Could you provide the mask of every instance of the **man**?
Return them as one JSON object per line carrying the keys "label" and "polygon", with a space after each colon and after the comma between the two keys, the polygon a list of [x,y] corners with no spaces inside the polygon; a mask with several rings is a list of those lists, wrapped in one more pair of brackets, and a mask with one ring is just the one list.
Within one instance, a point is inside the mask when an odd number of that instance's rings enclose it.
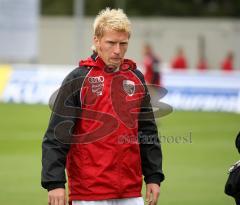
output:
{"label": "man", "polygon": [[171,63],[171,65],[172,69],[177,70],[186,70],[188,66],[188,64],[185,56],[184,51],[182,47],[179,47],[177,50],[176,56],[173,59]]}
{"label": "man", "polygon": [[142,172],[146,183],[146,198],[150,205],[157,205],[160,188],[160,182],[164,180],[164,176],[162,172],[162,155],[158,137],[158,133],[150,102],[150,98],[142,75],[136,68],[136,64],[132,61],[124,58],[131,32],[130,22],[121,9],[112,9],[107,8],[99,13],[94,22],[94,54],[86,60],[80,61],[80,65],[67,76],[58,92],[57,96],[54,102],[52,115],[42,145],[43,152],[42,161],[42,186],[48,190],[48,205],[62,205],[66,203],[65,188],[65,167],[68,175],[69,204],[76,205],[108,205],[112,204],[121,205],[143,205],[143,200],[141,196],[142,180]]}
{"label": "man", "polygon": [[221,70],[224,71],[229,72],[234,70],[234,65],[233,67],[234,61],[233,63],[234,59],[234,53],[232,51],[228,51],[227,55],[226,56],[221,64]]}
{"label": "man", "polygon": [[145,79],[147,83],[154,85],[160,86],[160,73],[159,66],[160,62],[158,58],[156,57],[150,44],[146,43],[143,48],[143,57],[144,55],[143,63],[145,70]]}

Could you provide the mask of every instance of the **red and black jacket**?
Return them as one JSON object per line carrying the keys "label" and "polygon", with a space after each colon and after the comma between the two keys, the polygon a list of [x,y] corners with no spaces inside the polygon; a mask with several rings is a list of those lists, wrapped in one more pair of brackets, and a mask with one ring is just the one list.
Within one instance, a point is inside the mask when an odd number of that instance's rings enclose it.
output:
{"label": "red and black jacket", "polygon": [[89,59],[80,62],[80,66],[74,70],[67,76],[57,94],[49,124],[42,143],[42,177],[41,182],[43,187],[49,190],[62,187],[63,189],[66,183],[65,168],[67,169],[69,192],[69,201],[76,200],[101,200],[115,198],[120,198],[137,197],[141,196],[142,180],[142,174],[146,183],[154,183],[158,184],[165,179],[162,170],[162,156],[161,147],[158,138],[158,132],[150,102],[150,98],[142,73],[136,69],[136,64],[130,60],[125,59],[119,70],[115,71],[111,68],[106,67],[103,61],[94,53]]}

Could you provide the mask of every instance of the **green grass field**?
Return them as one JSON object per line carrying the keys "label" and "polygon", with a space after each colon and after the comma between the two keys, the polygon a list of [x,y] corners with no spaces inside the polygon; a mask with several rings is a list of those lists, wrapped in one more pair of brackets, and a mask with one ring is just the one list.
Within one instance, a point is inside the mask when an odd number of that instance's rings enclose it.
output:
{"label": "green grass field", "polygon": [[[240,115],[227,113],[187,112],[180,112],[174,111],[174,112],[158,121],[159,130],[164,137],[162,141],[162,146],[164,157],[163,167],[166,176],[166,180],[161,186],[161,196],[158,204],[165,205],[228,205],[234,204],[233,200],[224,194],[223,190],[227,177],[227,169],[231,164],[239,159],[239,155],[234,146],[235,136],[239,129],[240,121]],[[47,192],[41,188],[40,183],[41,159],[41,141],[48,122],[50,111],[48,106],[32,105],[0,104],[0,175],[0,205],[42,205],[47,204]]]}

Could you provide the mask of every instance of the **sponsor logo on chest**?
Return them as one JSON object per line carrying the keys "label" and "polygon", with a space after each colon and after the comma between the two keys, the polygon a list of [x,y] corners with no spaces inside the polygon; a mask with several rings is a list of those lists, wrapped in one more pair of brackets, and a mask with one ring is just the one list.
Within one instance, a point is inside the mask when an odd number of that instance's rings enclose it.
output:
{"label": "sponsor logo on chest", "polygon": [[91,87],[92,94],[93,93],[97,95],[97,96],[101,96],[103,93],[104,81],[104,77],[102,76],[91,76],[93,77],[88,77],[88,82],[90,83]]}

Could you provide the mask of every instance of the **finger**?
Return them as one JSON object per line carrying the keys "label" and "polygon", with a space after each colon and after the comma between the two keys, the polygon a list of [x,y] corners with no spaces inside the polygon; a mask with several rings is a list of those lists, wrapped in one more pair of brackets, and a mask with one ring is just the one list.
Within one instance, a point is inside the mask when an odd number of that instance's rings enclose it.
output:
{"label": "finger", "polygon": [[153,198],[152,203],[152,205],[156,205],[158,201],[159,195],[159,191],[158,190],[154,190],[152,194]]}
{"label": "finger", "polygon": [[153,192],[153,200],[156,201],[157,201],[159,196],[159,192],[157,191],[155,192]]}
{"label": "finger", "polygon": [[150,202],[150,198],[151,192],[149,188],[147,186],[146,191],[146,202]]}
{"label": "finger", "polygon": [[51,205],[51,198],[48,194],[48,205]]}
{"label": "finger", "polygon": [[149,205],[153,205],[153,200],[151,198],[148,204]]}
{"label": "finger", "polygon": [[64,199],[64,205],[68,204],[67,203],[67,198],[65,194]]}
{"label": "finger", "polygon": [[157,205],[157,200],[154,200],[153,197],[149,203],[149,205]]}
{"label": "finger", "polygon": [[148,204],[151,205],[157,205],[157,201],[153,200]]}
{"label": "finger", "polygon": [[54,205],[54,197],[50,195],[49,198],[49,205]]}
{"label": "finger", "polygon": [[52,205],[59,205],[59,200],[56,196],[54,199],[54,204]]}
{"label": "finger", "polygon": [[57,205],[66,205],[65,200],[64,196],[63,198],[62,196],[59,200],[59,204]]}

